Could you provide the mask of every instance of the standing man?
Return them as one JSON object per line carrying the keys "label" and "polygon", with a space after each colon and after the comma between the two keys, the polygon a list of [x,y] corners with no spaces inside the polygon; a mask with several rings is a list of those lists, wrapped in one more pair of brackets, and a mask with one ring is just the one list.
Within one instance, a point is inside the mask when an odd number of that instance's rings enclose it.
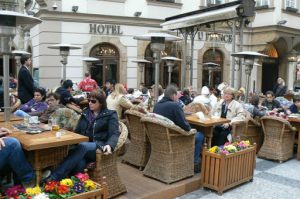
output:
{"label": "standing man", "polygon": [[21,63],[22,65],[19,71],[18,78],[18,97],[21,101],[22,105],[23,104],[27,102],[33,98],[34,94],[34,82],[30,72],[32,64],[32,62],[31,58],[25,55],[24,54],[21,58]]}
{"label": "standing man", "polygon": [[85,78],[80,82],[78,86],[80,90],[81,89],[84,92],[92,92],[94,90],[99,88],[98,84],[97,83],[94,79],[92,79],[90,74],[89,72],[85,72]]}
{"label": "standing man", "polygon": [[[165,89],[164,96],[154,107],[153,113],[159,114],[169,119],[175,123],[173,124],[175,124],[180,127],[186,131],[190,131],[192,129],[191,128],[188,122],[186,121],[184,113],[182,108],[178,102],[177,88],[174,85],[170,85]],[[199,174],[200,170],[200,155],[204,138],[203,134],[199,132],[198,131],[195,135],[195,141],[194,162],[194,172]]]}

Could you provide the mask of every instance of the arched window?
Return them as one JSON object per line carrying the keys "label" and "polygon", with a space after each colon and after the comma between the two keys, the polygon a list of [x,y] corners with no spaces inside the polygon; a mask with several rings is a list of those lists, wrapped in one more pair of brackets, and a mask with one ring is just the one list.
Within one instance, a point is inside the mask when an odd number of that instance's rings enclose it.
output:
{"label": "arched window", "polygon": [[210,49],[206,51],[203,56],[203,66],[202,81],[202,85],[205,86],[213,87],[214,88],[223,81],[222,78],[223,58],[222,53],[218,50],[214,49]]}
{"label": "arched window", "polygon": [[[145,65],[144,80],[145,85],[148,87],[154,84],[155,82],[155,65],[153,62],[153,53],[151,49],[149,44],[146,49],[145,52],[145,59],[152,62],[153,63],[148,63]],[[177,44],[174,42],[166,42],[166,46],[164,51],[161,52],[161,58],[165,56],[174,56],[178,58],[181,58],[181,53],[176,46]],[[159,69],[160,69],[159,74],[159,84],[165,87],[168,85],[168,66],[167,66],[165,61],[161,60],[160,66]],[[175,62],[171,76],[171,83],[175,84],[180,87],[180,80],[181,62]]]}
{"label": "arched window", "polygon": [[99,85],[104,85],[106,81],[111,81],[118,82],[119,80],[119,52],[117,48],[111,44],[109,43],[102,43],[98,45],[92,48],[92,49],[89,56],[97,58],[100,60],[97,62],[93,63],[92,67],[89,69],[91,74],[91,77],[95,80],[96,80]]}

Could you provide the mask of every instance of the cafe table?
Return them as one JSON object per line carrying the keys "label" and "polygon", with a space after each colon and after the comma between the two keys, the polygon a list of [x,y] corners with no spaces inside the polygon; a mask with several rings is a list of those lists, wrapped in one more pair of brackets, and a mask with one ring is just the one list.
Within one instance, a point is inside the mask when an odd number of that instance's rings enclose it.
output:
{"label": "cafe table", "polygon": [[[10,117],[10,121],[20,121],[24,119],[21,117],[16,116],[13,114],[11,114]],[[4,116],[4,112],[0,112],[0,122],[4,122],[5,121]]]}
{"label": "cafe table", "polygon": [[67,155],[69,146],[75,144],[88,141],[88,137],[75,133],[65,130],[59,130],[61,136],[57,135],[57,131],[46,131],[41,133],[35,134],[28,134],[15,129],[12,124],[20,124],[20,121],[13,121],[11,122],[1,122],[0,125],[1,127],[5,127],[12,130],[11,137],[17,138],[20,142],[27,156],[27,158],[32,165],[36,173],[36,182],[39,183],[41,179],[42,168],[43,169],[50,166],[57,166]]}
{"label": "cafe table", "polygon": [[213,134],[213,128],[217,125],[218,125],[230,122],[231,121],[225,118],[212,118],[200,119],[195,115],[193,114],[191,115],[186,116],[186,120],[191,124],[197,126],[197,128],[199,128],[204,135],[206,139],[206,143],[210,149],[211,145]]}
{"label": "cafe table", "polygon": [[297,159],[300,160],[300,117],[288,117],[288,120],[291,124],[293,126],[298,130],[298,134],[297,145],[298,143],[297,150]]}

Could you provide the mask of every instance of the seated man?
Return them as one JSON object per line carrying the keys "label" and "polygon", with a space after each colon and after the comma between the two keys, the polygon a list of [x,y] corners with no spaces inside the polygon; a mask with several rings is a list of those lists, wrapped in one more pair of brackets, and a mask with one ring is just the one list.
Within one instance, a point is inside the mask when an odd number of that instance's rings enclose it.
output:
{"label": "seated man", "polygon": [[274,93],[271,91],[267,91],[266,94],[266,99],[262,104],[262,106],[266,107],[269,110],[267,111],[271,111],[278,112],[282,110],[282,108],[280,104],[281,103],[276,100],[275,99]]}
{"label": "seated man", "polygon": [[16,138],[9,137],[5,137],[10,133],[8,129],[2,127],[1,129],[0,127],[0,173],[6,173],[10,171],[11,169],[16,175],[17,179],[21,181],[24,187],[33,187],[35,184],[35,173],[32,167],[27,161],[26,159],[20,143]]}
{"label": "seated man", "polygon": [[47,96],[47,100],[46,100],[48,104],[48,108],[43,112],[39,116],[39,121],[43,123],[48,123],[49,118],[51,114],[53,114],[56,110],[60,108],[64,108],[64,106],[58,102],[60,102],[60,96],[56,93],[49,93]]}
{"label": "seated man", "polygon": [[238,121],[245,120],[246,116],[243,108],[241,104],[235,100],[234,101],[235,96],[235,92],[233,88],[227,87],[223,92],[223,99],[220,100],[212,110],[212,114],[215,116],[220,116],[221,118],[225,118],[231,120],[229,123],[226,123],[221,125],[217,125],[214,129],[212,141],[212,146],[220,146],[225,144],[228,140],[228,136],[231,132],[231,124],[236,121]]}
{"label": "seated man", "polygon": [[293,98],[293,103],[286,112],[287,112],[287,114],[295,113],[299,114],[300,112],[300,96],[298,95],[294,95]]}
{"label": "seated man", "polygon": [[[191,128],[188,122],[186,121],[185,116],[183,110],[178,102],[177,88],[172,85],[170,85],[165,89],[164,96],[154,107],[153,113],[159,114],[171,120],[177,125],[186,131],[190,131],[192,129]],[[195,173],[199,173],[200,171],[200,155],[204,138],[203,134],[199,132],[197,132],[195,136],[195,142],[194,163],[194,169]]]}

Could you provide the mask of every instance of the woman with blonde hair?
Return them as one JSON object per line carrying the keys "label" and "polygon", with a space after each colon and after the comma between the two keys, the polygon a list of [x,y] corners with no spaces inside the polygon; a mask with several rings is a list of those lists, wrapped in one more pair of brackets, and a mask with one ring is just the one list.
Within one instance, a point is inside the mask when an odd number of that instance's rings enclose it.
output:
{"label": "woman with blonde hair", "polygon": [[108,96],[106,100],[107,104],[107,108],[111,110],[115,110],[117,112],[118,118],[119,119],[121,119],[122,115],[122,111],[125,110],[132,108],[134,106],[125,96],[126,92],[127,93],[125,88],[124,88],[123,84],[117,83],[115,86],[114,91]]}

